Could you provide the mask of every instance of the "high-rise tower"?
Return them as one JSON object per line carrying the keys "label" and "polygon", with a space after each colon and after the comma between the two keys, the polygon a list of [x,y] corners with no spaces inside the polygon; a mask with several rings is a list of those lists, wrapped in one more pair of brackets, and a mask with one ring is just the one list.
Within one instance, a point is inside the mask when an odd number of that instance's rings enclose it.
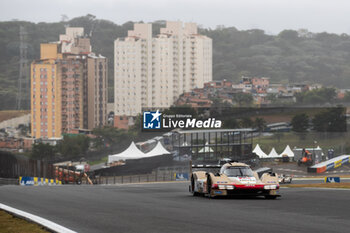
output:
{"label": "high-rise tower", "polygon": [[166,27],[160,29],[160,34],[156,37],[152,36],[152,24],[134,24],[134,30],[129,31],[127,38],[119,38],[115,41],[114,54],[115,106],[115,115],[121,115],[134,116],[142,112],[142,109],[149,108],[165,108],[171,106],[182,93],[187,92],[196,87],[201,88],[204,83],[212,80],[212,40],[206,36],[198,34],[197,27],[194,23],[171,22],[167,22]]}
{"label": "high-rise tower", "polygon": [[41,44],[41,56],[39,60],[34,61],[31,65],[31,97],[32,129],[32,136],[36,138],[44,138],[59,137],[63,134],[76,132],[79,129],[92,129],[106,124],[107,119],[107,59],[99,54],[98,56],[91,52],[90,39],[84,36],[83,28],[72,28],[68,27],[65,34],[60,36],[60,41],[47,44]]}

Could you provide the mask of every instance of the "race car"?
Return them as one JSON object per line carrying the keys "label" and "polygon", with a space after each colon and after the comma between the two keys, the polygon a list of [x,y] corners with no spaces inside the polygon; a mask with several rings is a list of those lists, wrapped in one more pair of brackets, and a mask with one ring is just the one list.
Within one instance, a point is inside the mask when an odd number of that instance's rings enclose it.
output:
{"label": "race car", "polygon": [[269,172],[262,174],[261,179],[255,171],[254,173],[247,164],[235,161],[226,163],[223,165],[191,165],[192,169],[189,190],[194,196],[204,195],[210,197],[236,195],[240,195],[263,196],[268,199],[275,199],[281,195],[278,194],[279,188],[278,175],[275,173]]}
{"label": "race car", "polygon": [[292,183],[292,176],[283,174],[279,175],[279,183],[285,184],[286,183]]}

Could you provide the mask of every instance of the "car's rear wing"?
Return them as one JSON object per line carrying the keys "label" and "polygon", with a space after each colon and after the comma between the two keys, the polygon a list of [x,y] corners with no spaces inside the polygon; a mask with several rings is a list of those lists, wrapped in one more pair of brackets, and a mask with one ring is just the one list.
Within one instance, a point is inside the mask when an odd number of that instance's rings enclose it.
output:
{"label": "car's rear wing", "polygon": [[198,164],[196,165],[192,164],[192,168],[221,168],[221,165],[206,164]]}
{"label": "car's rear wing", "polygon": [[216,173],[220,170],[221,166],[222,165],[214,164],[192,164],[192,160],[190,163],[190,171],[192,174],[193,170],[198,171],[204,171]]}

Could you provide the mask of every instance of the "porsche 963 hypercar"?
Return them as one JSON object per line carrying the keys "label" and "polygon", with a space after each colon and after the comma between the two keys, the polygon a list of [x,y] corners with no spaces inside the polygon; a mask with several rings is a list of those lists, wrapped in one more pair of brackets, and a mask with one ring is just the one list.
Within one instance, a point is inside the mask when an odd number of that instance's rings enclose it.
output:
{"label": "porsche 963 hypercar", "polygon": [[280,196],[278,193],[279,189],[279,185],[278,174],[271,172],[263,173],[260,178],[257,173],[251,170],[250,166],[244,163],[234,162],[229,162],[222,165],[191,165],[192,169],[189,190],[194,196],[205,195],[209,197],[236,195],[240,195],[263,196],[268,199],[274,199]]}

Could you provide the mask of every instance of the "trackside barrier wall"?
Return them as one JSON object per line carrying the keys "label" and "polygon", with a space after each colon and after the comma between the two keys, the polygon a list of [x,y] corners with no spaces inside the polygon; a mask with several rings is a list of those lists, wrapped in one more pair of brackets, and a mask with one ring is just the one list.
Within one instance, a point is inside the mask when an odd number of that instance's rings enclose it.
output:
{"label": "trackside barrier wall", "polygon": [[19,177],[19,185],[28,186],[33,186],[50,185],[61,185],[62,183],[62,182],[56,179],[51,179],[35,177],[29,177],[25,176],[27,177]]}
{"label": "trackside barrier wall", "polygon": [[1,178],[0,176],[0,185],[18,185],[19,182],[18,179],[14,178]]}
{"label": "trackside barrier wall", "polygon": [[137,175],[114,176],[100,176],[93,179],[91,180],[95,184],[105,184],[110,185],[117,184],[136,183],[157,182],[161,182],[182,181],[188,181],[188,179],[189,173],[185,172],[178,173],[169,171],[170,172],[157,172],[149,174]]}
{"label": "trackside barrier wall", "polygon": [[104,168],[100,169],[94,171],[95,175],[108,176],[115,176],[113,175],[122,176],[127,175],[144,174],[151,173],[153,169],[160,168],[158,167],[168,166],[172,164],[173,160],[172,155],[160,155],[162,156],[157,156],[146,158],[138,159],[126,160],[126,164],[121,166],[116,166],[108,168]]}
{"label": "trackside barrier wall", "polygon": [[10,153],[11,152],[0,151],[0,178],[13,178],[17,179],[21,176],[37,177],[41,177],[54,178],[54,166],[46,161],[29,159],[28,157],[22,155],[18,155]]}
{"label": "trackside barrier wall", "polygon": [[347,164],[349,163],[350,155],[342,155],[329,160],[328,160],[312,166],[310,167],[308,167],[308,172],[313,173],[322,173],[326,171],[330,170],[334,168],[337,168],[343,165],[343,164]]}

